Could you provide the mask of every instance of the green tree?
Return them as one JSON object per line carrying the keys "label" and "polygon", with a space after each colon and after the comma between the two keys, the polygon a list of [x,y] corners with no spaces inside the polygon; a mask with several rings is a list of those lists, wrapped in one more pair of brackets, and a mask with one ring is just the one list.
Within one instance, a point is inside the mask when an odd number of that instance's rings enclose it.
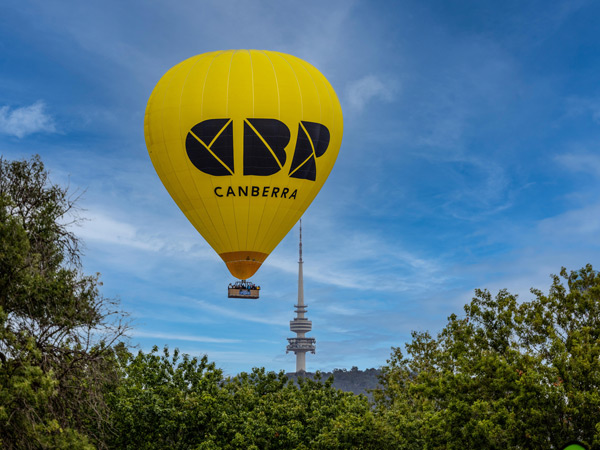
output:
{"label": "green tree", "polygon": [[219,443],[219,448],[284,449],[375,449],[386,448],[388,434],[381,432],[381,424],[376,421],[366,397],[344,392],[333,387],[333,377],[322,382],[318,373],[315,380],[299,377],[296,383],[290,381],[282,371],[278,374],[255,368],[251,374],[243,373],[230,380],[224,387],[228,391],[230,400],[227,404],[227,413],[236,419],[227,422],[223,434],[224,439]]}
{"label": "green tree", "polygon": [[331,379],[324,382],[301,378],[297,384],[288,379],[283,372],[276,373],[258,369],[230,378],[223,378],[222,372],[205,358],[197,359],[164,349],[162,356],[156,348],[149,354],[125,355],[121,360],[124,380],[111,397],[115,434],[110,447],[121,449],[375,449],[386,448],[387,433],[381,432],[381,423],[377,421],[365,397],[343,392],[333,388]]}
{"label": "green tree", "polygon": [[0,157],[0,447],[7,448],[90,448],[94,445],[103,447],[108,416],[104,395],[109,386],[118,380],[112,346],[125,332],[124,316],[115,310],[115,302],[102,296],[98,290],[98,275],[88,276],[81,272],[79,241],[70,230],[76,201],[65,188],[52,184],[40,158],[36,156],[29,160],[11,162]]}
{"label": "green tree", "polygon": [[394,431],[399,448],[446,449],[480,448],[485,449],[553,449],[570,440],[577,439],[594,449],[600,449],[600,275],[589,265],[576,272],[568,273],[563,267],[560,277],[555,275],[548,296],[533,288],[534,300],[520,304],[515,296],[502,289],[495,297],[485,290],[477,290],[471,303],[465,306],[465,317],[450,316],[447,326],[435,338],[426,332],[413,332],[411,342],[405,345],[406,354],[396,347],[381,376],[382,389],[375,393],[379,415]]}
{"label": "green tree", "polygon": [[112,426],[114,433],[108,443],[110,448],[139,450],[146,449],[190,449],[197,448],[217,430],[222,417],[220,410],[223,400],[221,389],[223,379],[221,370],[215,368],[214,363],[209,363],[205,355],[200,359],[182,355],[176,350],[171,355],[166,347],[160,355],[156,346],[151,353],[140,352],[135,356],[125,350],[120,353],[121,383],[109,394],[109,402],[112,413]]}

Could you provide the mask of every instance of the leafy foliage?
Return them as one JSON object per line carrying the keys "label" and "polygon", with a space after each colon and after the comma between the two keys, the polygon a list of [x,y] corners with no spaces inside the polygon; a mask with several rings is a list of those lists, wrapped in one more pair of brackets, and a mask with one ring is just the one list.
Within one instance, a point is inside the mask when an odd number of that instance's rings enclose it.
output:
{"label": "leafy foliage", "polygon": [[[334,378],[321,375],[292,377],[259,369],[228,378],[205,357],[195,358],[166,350],[134,354],[120,341],[127,328],[124,315],[116,311],[116,303],[100,295],[98,276],[81,273],[79,242],[69,229],[75,205],[67,190],[51,183],[39,157],[11,163],[0,158],[0,447],[8,449],[239,449],[465,449],[556,449],[566,442],[577,439],[592,449],[600,449],[600,275],[589,265],[574,273],[563,270],[553,278],[548,295],[534,288],[532,301],[522,302],[504,289],[494,296],[487,291],[477,289],[463,316],[451,315],[445,328],[435,337],[428,332],[414,332],[403,350],[395,348],[380,377],[381,387],[373,392],[375,403],[371,404],[367,397],[337,390]],[[349,371],[335,370],[333,376],[353,390],[363,390],[377,372],[374,368],[364,373],[354,368]]]}
{"label": "leafy foliage", "polygon": [[127,351],[122,352],[119,359],[121,364],[121,384],[109,395],[113,414],[114,437],[111,441],[111,448],[134,449],[194,448],[201,443],[218,416],[219,392],[223,374],[205,357],[199,360],[185,355],[181,358],[177,350],[171,355],[166,348],[162,356],[158,354],[156,347],[153,352],[148,354],[140,352],[135,357]]}
{"label": "leafy foliage", "polygon": [[102,442],[107,415],[103,394],[105,387],[115,381],[110,346],[122,336],[126,328],[119,313],[115,313],[115,303],[101,296],[98,290],[98,277],[81,274],[79,242],[69,229],[68,221],[75,204],[65,189],[51,183],[39,156],[30,160],[9,162],[0,157],[0,440],[5,448],[91,448],[90,441]]}
{"label": "leafy foliage", "polygon": [[451,316],[447,325],[436,338],[425,332],[413,332],[412,341],[406,345],[406,355],[398,348],[393,349],[393,354],[382,374],[383,389],[375,393],[379,412],[394,429],[397,441],[407,443],[401,448],[454,449],[473,448],[552,449],[572,439],[578,439],[593,448],[600,448],[600,276],[589,265],[579,271],[569,273],[563,268],[560,277],[555,275],[548,295],[533,289],[534,301],[519,303],[516,297],[503,289],[494,297],[486,290],[477,290],[475,298],[465,308],[466,317]]}
{"label": "leafy foliage", "polygon": [[111,397],[116,438],[110,443],[114,448],[131,449],[193,448],[202,449],[257,449],[380,448],[384,439],[377,431],[378,425],[365,397],[358,397],[332,388],[331,381],[321,382],[300,378],[298,386],[288,380],[283,371],[278,374],[259,369],[230,378],[223,378],[222,372],[205,358],[194,358],[164,349],[161,356],[156,348],[149,354],[139,353],[135,356],[129,354],[122,358],[123,382]]}

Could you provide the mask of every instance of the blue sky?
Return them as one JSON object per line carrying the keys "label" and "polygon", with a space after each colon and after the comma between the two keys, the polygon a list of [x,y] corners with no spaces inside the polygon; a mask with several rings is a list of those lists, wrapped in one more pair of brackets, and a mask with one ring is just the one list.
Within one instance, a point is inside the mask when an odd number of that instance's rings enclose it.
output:
{"label": "blue sky", "polygon": [[118,297],[134,323],[130,342],[145,350],[166,344],[193,355],[206,354],[230,375],[257,366],[293,372],[296,358],[284,352],[297,291],[297,227],[282,241],[253,279],[263,287],[260,302],[228,301],[224,288],[233,280],[223,263],[178,210],[155,174],[144,143],[143,118],[148,96],[162,75],[181,60],[208,51],[243,48],[267,49],[293,54],[313,64],[328,78],[341,100],[345,123],[343,142],[335,168],[303,219],[305,295],[318,353],[306,356],[308,370],[358,367],[362,369],[385,364],[392,346],[401,346],[414,330],[440,331],[450,313],[460,313],[476,288],[507,289],[528,300],[531,286],[547,290],[551,274],[600,262],[600,147],[600,3],[589,1],[301,1],[61,1],[4,0],[0,9],[0,154],[11,160],[40,153],[55,181],[84,193],[80,202],[86,220],[75,231],[85,242],[85,271],[102,273],[104,296]]}

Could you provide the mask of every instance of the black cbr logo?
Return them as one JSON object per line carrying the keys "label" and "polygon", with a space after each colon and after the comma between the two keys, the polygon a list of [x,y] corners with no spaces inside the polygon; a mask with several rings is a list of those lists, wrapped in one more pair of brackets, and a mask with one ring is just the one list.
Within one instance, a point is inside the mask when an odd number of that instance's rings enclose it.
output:
{"label": "black cbr logo", "polygon": [[[290,131],[284,123],[275,119],[253,118],[244,120],[243,151],[243,175],[269,176],[278,172],[285,166],[287,156],[285,149],[290,140]],[[207,174],[217,176],[229,176],[235,174],[233,136],[233,119],[211,119],[196,124],[188,133],[185,144],[188,157],[197,169]],[[288,176],[295,178],[316,181],[316,159],[324,154],[328,147],[330,139],[329,130],[323,124],[301,121],[298,126],[298,136]]]}

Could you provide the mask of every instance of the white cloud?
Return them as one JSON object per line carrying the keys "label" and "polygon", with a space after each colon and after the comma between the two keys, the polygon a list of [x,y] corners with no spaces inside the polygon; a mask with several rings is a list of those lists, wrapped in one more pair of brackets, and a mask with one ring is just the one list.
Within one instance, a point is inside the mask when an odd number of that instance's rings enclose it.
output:
{"label": "white cloud", "polygon": [[8,105],[0,107],[0,133],[11,135],[21,138],[27,135],[42,132],[55,132],[56,130],[53,118],[45,112],[45,105],[41,100],[29,106],[17,108],[11,110]]}
{"label": "white cloud", "polygon": [[[190,241],[189,229],[180,230],[173,228],[173,223],[168,220],[153,228],[154,224],[158,223],[162,218],[157,215],[151,216],[151,222],[142,223],[148,218],[137,216],[137,222],[126,222],[114,217],[118,212],[110,213],[103,212],[92,205],[85,213],[85,220],[78,223],[78,228],[73,231],[85,242],[102,244],[106,249],[109,245],[119,250],[125,247],[152,253],[184,255],[194,258],[207,258],[213,262],[216,258],[214,253],[200,238]],[[121,216],[126,217],[127,213],[122,212]],[[129,217],[133,214],[130,210]]]}
{"label": "white cloud", "polygon": [[356,316],[363,315],[364,311],[358,308],[353,308],[342,305],[328,304],[321,307],[321,309],[325,310],[329,314],[333,315],[350,316]]}
{"label": "white cloud", "polygon": [[202,336],[184,335],[167,333],[153,332],[136,331],[132,334],[134,338],[144,338],[165,339],[181,341],[203,342],[206,343],[238,343],[241,341],[237,339],[217,338]]}
{"label": "white cloud", "polygon": [[600,236],[600,204],[596,203],[597,204],[587,205],[581,208],[570,210],[551,218],[545,219],[540,222],[538,227],[541,233],[548,238],[563,243],[571,243],[574,241],[580,244],[582,243],[586,246],[594,246],[599,244],[598,236]]}
{"label": "white cloud", "polygon": [[134,226],[128,223],[118,221],[101,213],[93,213],[87,215],[88,220],[82,223],[81,229],[77,231],[78,236],[85,240],[102,242],[106,244],[115,244],[151,251],[157,251],[161,248],[161,243],[152,243],[146,238],[139,235],[138,229]]}
{"label": "white cloud", "polygon": [[[343,37],[350,28],[347,22],[355,2],[346,0],[331,0],[326,7],[316,0],[274,6],[273,2],[262,0],[251,2],[240,0],[225,2],[214,0],[203,1],[201,7],[194,1],[176,2],[166,10],[160,3],[143,5],[142,10],[114,8],[121,3],[112,0],[100,3],[87,2],[79,8],[57,5],[51,6],[46,2],[36,0],[36,26],[70,44],[75,44],[87,53],[95,55],[105,64],[115,65],[111,69],[125,69],[126,75],[136,78],[146,96],[146,89],[153,86],[161,75],[174,64],[190,56],[209,51],[243,48],[270,49],[293,54],[306,60],[322,71],[331,67],[336,55],[344,50],[346,41]],[[291,17],[297,24],[302,24],[300,33],[293,32],[294,27],[290,28]],[[197,26],[199,14],[206,19],[201,27]],[[152,22],[152,27],[142,27],[144,21]],[[140,13],[145,19],[140,23]],[[120,89],[119,84],[110,88]],[[131,27],[132,22],[140,26]],[[321,14],[313,14],[318,9]]]}
{"label": "white cloud", "polygon": [[266,316],[260,316],[251,314],[226,307],[221,307],[203,300],[195,299],[191,299],[189,302],[201,309],[221,316],[232,318],[238,320],[250,322],[266,324],[267,325],[286,326],[287,324],[288,317],[280,316],[273,314]]}
{"label": "white cloud", "polygon": [[574,119],[581,123],[582,119],[590,119],[597,124],[600,123],[600,98],[592,96],[590,97],[570,97],[566,99],[565,118],[570,119]]}
{"label": "white cloud", "polygon": [[386,102],[390,102],[394,99],[396,92],[396,83],[382,80],[378,77],[374,75],[368,75],[360,79],[350,82],[347,89],[347,97],[350,105],[355,109],[361,111],[371,100],[378,99]]}
{"label": "white cloud", "polygon": [[[346,229],[326,213],[318,216],[311,216],[308,220],[314,224],[318,224],[318,235],[312,232],[304,236],[304,262],[304,278],[331,286],[368,291],[404,292],[425,289],[432,289],[446,279],[440,268],[438,261],[425,258],[403,248],[403,243],[397,239],[387,239],[376,230],[368,232]],[[273,253],[264,264],[293,275],[298,272],[297,257],[297,240],[295,236],[284,244],[286,250]]]}
{"label": "white cloud", "polygon": [[555,157],[555,159],[559,165],[569,170],[577,172],[587,172],[596,175],[600,172],[600,155],[589,153],[566,153]]}

